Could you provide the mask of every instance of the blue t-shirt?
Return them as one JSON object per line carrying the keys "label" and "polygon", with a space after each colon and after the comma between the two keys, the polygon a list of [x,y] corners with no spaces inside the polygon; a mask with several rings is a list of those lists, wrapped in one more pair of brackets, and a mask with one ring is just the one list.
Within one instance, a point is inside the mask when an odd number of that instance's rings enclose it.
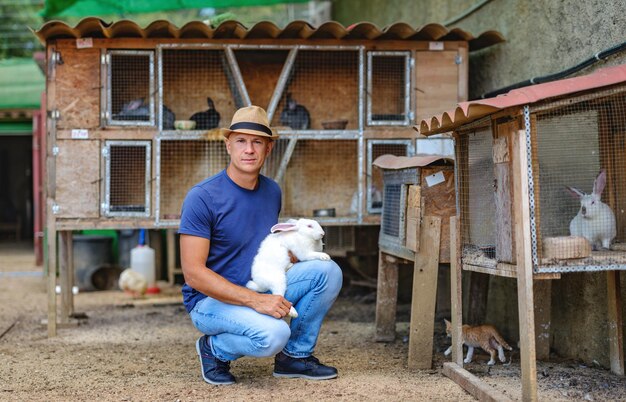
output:
{"label": "blue t-shirt", "polygon": [[[180,227],[178,233],[206,238],[210,240],[210,249],[206,263],[207,267],[235,284],[244,286],[251,279],[251,266],[261,242],[270,232],[271,227],[277,223],[281,205],[281,192],[277,183],[261,174],[256,189],[250,190],[240,187],[230,179],[225,170],[193,186],[187,194],[182,207]],[[185,284],[182,289],[184,305],[189,313],[196,303],[207,296]]]}

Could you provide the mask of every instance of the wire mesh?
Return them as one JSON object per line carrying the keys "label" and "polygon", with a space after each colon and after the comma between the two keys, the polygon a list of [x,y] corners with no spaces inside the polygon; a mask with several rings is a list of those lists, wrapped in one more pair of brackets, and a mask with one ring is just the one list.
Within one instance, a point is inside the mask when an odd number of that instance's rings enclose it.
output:
{"label": "wire mesh", "polygon": [[118,213],[122,215],[136,213],[144,213],[148,211],[148,207],[146,202],[148,189],[147,186],[146,169],[147,165],[147,148],[143,145],[127,145],[111,144],[109,148],[109,212],[113,214]]}
{"label": "wire mesh", "polygon": [[533,175],[535,179],[535,196],[538,247],[539,265],[552,266],[553,270],[566,271],[613,269],[626,269],[626,214],[626,167],[624,146],[626,139],[626,87],[620,87],[595,98],[567,99],[543,106],[530,121],[535,124],[534,136]]}
{"label": "wire mesh", "polygon": [[110,107],[111,117],[110,124],[153,124],[155,118],[151,90],[153,84],[151,55],[144,52],[110,52]]}
{"label": "wire mesh", "polygon": [[459,149],[467,150],[466,153],[456,155],[460,166],[458,170],[459,190],[459,203],[461,211],[461,229],[463,245],[463,258],[465,263],[482,266],[492,266],[495,262],[496,246],[494,185],[495,179],[492,155],[492,141],[491,126],[478,129],[461,137]]}
{"label": "wire mesh", "polygon": [[[284,92],[272,121],[273,126],[289,127],[294,130],[351,129],[358,129],[359,125],[358,116],[359,71],[357,51],[343,51],[300,50],[297,55]],[[294,101],[289,103],[288,98]]]}
{"label": "wire mesh", "polygon": [[[273,178],[282,177],[279,181],[283,194],[283,206],[281,214],[284,217],[312,217],[314,210],[323,209],[334,209],[335,217],[347,217],[354,216],[355,212],[351,211],[351,202],[358,189],[358,142],[354,140],[321,140],[299,139],[294,141],[293,151],[289,157],[289,144],[291,139],[281,138],[277,142],[266,164],[266,174]],[[279,174],[281,164],[287,168]]]}
{"label": "wire mesh", "polygon": [[163,49],[162,54],[162,81],[163,123],[162,128],[166,130],[173,129],[175,120],[192,120],[196,122],[195,129],[200,130],[212,129],[228,123],[235,110],[244,105],[238,88],[227,61],[223,49]]}
{"label": "wire mesh", "polygon": [[[369,212],[381,213],[383,204],[383,196],[382,192],[384,187],[383,174],[380,168],[375,167],[370,169],[370,177],[368,177],[367,203]],[[408,156],[409,152],[410,144],[406,143],[395,143],[390,141],[378,140],[371,141],[371,148],[368,162],[368,166],[380,156],[383,155]],[[356,209],[356,199],[352,201]]]}
{"label": "wire mesh", "polygon": [[229,160],[224,143],[220,141],[190,140],[162,140],[160,153],[159,212],[159,220],[179,220],[182,203],[187,192],[192,186],[226,168]]}
{"label": "wire mesh", "polygon": [[408,124],[408,101],[409,95],[407,83],[408,54],[402,54],[379,52],[373,52],[371,55],[369,76],[370,80],[368,87],[369,92],[368,117],[368,124],[388,124],[392,122],[404,122]]}

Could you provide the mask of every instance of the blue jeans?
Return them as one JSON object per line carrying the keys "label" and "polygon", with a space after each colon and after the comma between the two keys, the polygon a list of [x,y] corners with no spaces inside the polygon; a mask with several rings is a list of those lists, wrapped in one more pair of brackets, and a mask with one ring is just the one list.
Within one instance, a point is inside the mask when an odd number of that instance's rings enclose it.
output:
{"label": "blue jeans", "polygon": [[192,322],[199,331],[210,336],[213,354],[220,360],[231,361],[243,356],[264,357],[272,356],[281,351],[292,357],[308,357],[313,353],[324,317],[337,297],[342,285],[342,272],[338,265],[332,261],[313,260],[296,263],[287,273],[287,290],[285,296],[295,307],[299,317],[291,319],[289,324],[284,320],[261,314],[248,307],[229,304],[207,297],[198,302],[190,314]]}

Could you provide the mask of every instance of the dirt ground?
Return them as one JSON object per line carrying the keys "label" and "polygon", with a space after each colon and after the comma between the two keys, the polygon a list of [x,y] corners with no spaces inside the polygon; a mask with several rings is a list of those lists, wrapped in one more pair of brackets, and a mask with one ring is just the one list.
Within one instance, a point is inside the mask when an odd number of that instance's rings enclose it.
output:
{"label": "dirt ground", "polygon": [[[265,359],[242,358],[232,364],[232,371],[239,381],[233,386],[213,386],[202,382],[194,344],[199,333],[191,324],[182,305],[172,299],[179,295],[179,287],[165,288],[160,296],[135,302],[120,291],[82,292],[75,297],[75,312],[88,315],[79,325],[60,329],[57,337],[48,339],[46,327],[41,324],[47,310],[45,280],[41,274],[42,268],[34,266],[34,256],[30,247],[0,244],[0,400],[31,401],[147,401],[250,400],[321,401],[416,400],[455,401],[474,400],[461,387],[442,375],[443,351],[449,344],[443,333],[443,325],[437,322],[434,344],[433,369],[412,371],[407,366],[409,305],[398,305],[397,340],[391,343],[374,343],[374,294],[346,288],[327,317],[315,353],[323,362],[336,366],[340,375],[334,380],[316,382],[297,379],[277,379],[271,376],[273,362],[271,358]],[[599,367],[589,367],[575,361],[555,360],[537,363],[539,400],[564,401],[591,401],[626,400],[626,379]],[[487,355],[481,353],[466,368],[486,382],[517,401],[521,399],[519,351],[513,351],[511,365],[486,366]]]}

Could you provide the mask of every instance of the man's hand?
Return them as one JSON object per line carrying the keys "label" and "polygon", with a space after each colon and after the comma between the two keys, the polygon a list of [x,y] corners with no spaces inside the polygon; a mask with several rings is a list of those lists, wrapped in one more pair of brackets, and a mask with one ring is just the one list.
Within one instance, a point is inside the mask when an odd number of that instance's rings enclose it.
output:
{"label": "man's hand", "polygon": [[290,302],[282,296],[269,294],[258,294],[258,297],[250,307],[259,313],[268,315],[278,319],[285,317],[289,313],[292,303]]}

